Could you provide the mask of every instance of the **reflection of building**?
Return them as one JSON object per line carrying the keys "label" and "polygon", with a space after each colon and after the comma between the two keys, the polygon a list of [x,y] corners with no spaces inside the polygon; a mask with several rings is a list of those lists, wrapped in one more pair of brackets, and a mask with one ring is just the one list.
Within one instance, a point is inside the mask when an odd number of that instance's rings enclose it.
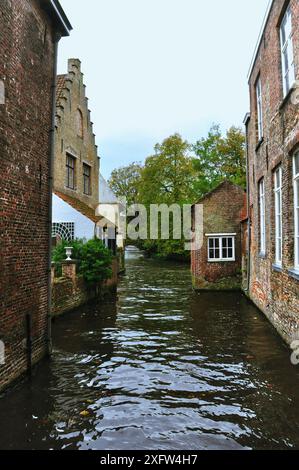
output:
{"label": "reflection of building", "polygon": [[88,107],[88,100],[85,94],[85,87],[81,70],[81,62],[77,59],[69,59],[68,64],[68,74],[58,76],[58,83],[56,105],[56,130],[55,163],[53,205],[53,237],[71,240],[75,238],[86,239],[92,239],[97,233],[96,226],[100,219],[95,214],[99,199],[99,161],[93,128]]}
{"label": "reflection of building", "polygon": [[299,0],[273,0],[270,5],[265,24],[250,71],[249,81],[251,105],[251,113],[246,118],[248,149],[250,219],[248,224],[250,249],[249,296],[267,316],[288,343],[299,334],[299,105],[294,93],[295,79],[299,80]]}
{"label": "reflection of building", "polygon": [[204,239],[202,249],[191,252],[191,261],[192,275],[194,288],[204,290],[241,289],[241,267],[242,263],[241,242],[241,221],[246,213],[246,193],[242,188],[227,181],[224,182],[197,203],[203,205],[203,231]]}
{"label": "reflection of building", "polygon": [[69,35],[71,27],[58,1],[54,0],[34,1],[30,0],[2,1],[0,3],[0,48],[1,52],[0,69],[0,78],[5,85],[5,103],[0,105],[0,128],[1,142],[0,175],[0,197],[1,203],[0,230],[1,236],[0,253],[0,338],[5,346],[5,365],[0,365],[0,389],[4,388],[14,379],[20,376],[36,362],[45,355],[50,348],[50,333],[49,316],[50,304],[49,273],[50,253],[50,198],[51,166],[53,149],[51,145],[52,111],[54,107],[51,90],[56,90],[54,77],[57,57],[57,45],[60,37]]}

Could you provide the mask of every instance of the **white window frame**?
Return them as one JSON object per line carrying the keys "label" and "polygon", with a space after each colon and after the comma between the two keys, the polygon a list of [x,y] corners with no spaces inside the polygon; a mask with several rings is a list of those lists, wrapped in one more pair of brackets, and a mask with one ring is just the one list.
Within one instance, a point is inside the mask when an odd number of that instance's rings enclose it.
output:
{"label": "white window frame", "polygon": [[258,136],[259,142],[263,137],[263,110],[262,89],[261,78],[260,75],[256,83],[256,92],[257,110],[257,114],[258,132]]}
{"label": "white window frame", "polygon": [[[296,166],[296,158],[299,161],[299,151],[297,151],[293,158],[293,176],[294,198],[294,256],[294,266],[295,270],[299,272],[299,168],[297,173]],[[298,166],[299,167],[299,162]]]}
{"label": "white window frame", "polygon": [[284,97],[288,94],[290,90],[293,86],[295,81],[295,68],[293,47],[292,30],[292,17],[291,6],[289,5],[285,13],[281,23],[280,29],[281,51],[282,68],[283,80],[283,89]]}
{"label": "white window frame", "polygon": [[274,186],[275,208],[275,264],[282,267],[283,240],[282,236],[283,234],[282,221],[283,223],[282,216],[282,168],[280,165],[276,170],[274,174]]}
{"label": "white window frame", "polygon": [[[235,241],[236,233],[232,234],[228,233],[229,234],[206,234],[207,238],[208,238],[207,242],[208,250],[208,262],[212,263],[213,262],[233,262],[236,260],[235,253]],[[210,258],[210,240],[219,240],[219,249],[220,257],[218,258]],[[223,250],[225,249],[223,246],[223,239],[227,238],[225,239],[232,239],[232,257],[228,258],[224,258],[223,255]],[[216,248],[213,249],[216,250]]]}
{"label": "white window frame", "polygon": [[259,183],[259,209],[260,215],[259,213],[260,219],[260,254],[264,256],[266,253],[266,228],[265,207],[265,182],[264,177]]}

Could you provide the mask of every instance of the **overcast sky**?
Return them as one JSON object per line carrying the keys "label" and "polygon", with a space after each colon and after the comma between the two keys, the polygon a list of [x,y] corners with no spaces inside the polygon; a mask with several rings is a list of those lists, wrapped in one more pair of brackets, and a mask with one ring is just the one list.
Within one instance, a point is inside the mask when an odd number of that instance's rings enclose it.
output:
{"label": "overcast sky", "polygon": [[102,160],[101,165],[103,175],[107,178],[113,169],[134,161],[141,161],[151,154],[154,145],[173,133],[178,132],[192,142],[205,135],[213,122],[219,122],[224,130],[233,125],[242,125],[243,118],[249,107],[248,100],[247,74],[266,8],[269,0],[86,0],[60,0],[74,28],[70,37],[60,42],[59,73],[66,73],[68,57],[80,58],[96,135]]}

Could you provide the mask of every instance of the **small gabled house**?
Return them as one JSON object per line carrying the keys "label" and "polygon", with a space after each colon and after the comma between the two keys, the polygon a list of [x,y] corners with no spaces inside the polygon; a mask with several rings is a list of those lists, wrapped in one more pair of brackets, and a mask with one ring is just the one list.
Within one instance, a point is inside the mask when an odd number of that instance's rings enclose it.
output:
{"label": "small gabled house", "polygon": [[228,181],[225,181],[212,191],[206,195],[197,203],[203,205],[203,244],[200,250],[191,251],[191,266],[193,286],[196,290],[221,290],[240,289],[242,280],[241,272],[242,264],[241,222],[246,216],[246,192],[240,187]]}

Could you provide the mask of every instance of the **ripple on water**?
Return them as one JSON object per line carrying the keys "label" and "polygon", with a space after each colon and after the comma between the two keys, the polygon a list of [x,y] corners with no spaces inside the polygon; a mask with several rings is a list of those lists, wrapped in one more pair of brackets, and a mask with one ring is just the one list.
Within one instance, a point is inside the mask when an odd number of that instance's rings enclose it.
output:
{"label": "ripple on water", "polygon": [[126,276],[121,279],[117,303],[86,307],[58,320],[53,327],[55,348],[52,362],[45,361],[38,369],[31,384],[25,384],[0,401],[0,448],[73,449],[119,449],[178,450],[266,448],[299,448],[299,412],[298,405],[299,371],[290,365],[289,353],[264,317],[241,294],[231,293],[197,295],[191,290],[189,267],[140,259],[131,259],[128,263]]}

